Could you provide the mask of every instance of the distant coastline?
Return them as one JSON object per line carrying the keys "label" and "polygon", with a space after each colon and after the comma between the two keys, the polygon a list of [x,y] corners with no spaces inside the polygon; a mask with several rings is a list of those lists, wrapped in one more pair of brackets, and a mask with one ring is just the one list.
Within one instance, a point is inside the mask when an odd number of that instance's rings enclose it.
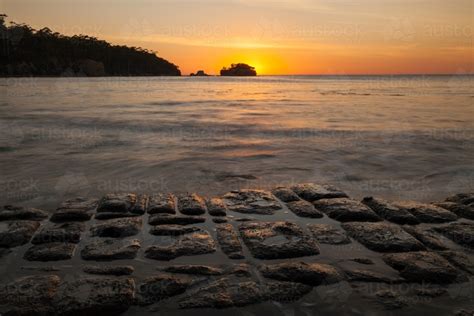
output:
{"label": "distant coastline", "polygon": [[142,48],[113,45],[105,41],[85,35],[66,36],[46,28],[36,30],[25,24],[11,23],[10,27],[5,25],[5,15],[0,15],[0,53],[2,57],[0,64],[0,77],[93,77],[116,76],[180,76],[181,72],[178,66],[156,55],[156,53]]}

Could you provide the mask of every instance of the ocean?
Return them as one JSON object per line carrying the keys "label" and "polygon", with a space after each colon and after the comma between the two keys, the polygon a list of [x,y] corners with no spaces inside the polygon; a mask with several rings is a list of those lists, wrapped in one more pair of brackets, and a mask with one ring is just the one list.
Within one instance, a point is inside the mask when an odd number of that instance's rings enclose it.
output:
{"label": "ocean", "polygon": [[329,183],[339,187],[356,199],[369,195],[395,200],[437,201],[453,193],[474,191],[474,77],[459,75],[448,76],[261,76],[253,78],[192,77],[31,78],[4,78],[0,80],[0,202],[54,209],[61,200],[78,196],[99,196],[107,192],[176,192],[193,191],[210,197],[238,188],[266,188],[304,182]]}

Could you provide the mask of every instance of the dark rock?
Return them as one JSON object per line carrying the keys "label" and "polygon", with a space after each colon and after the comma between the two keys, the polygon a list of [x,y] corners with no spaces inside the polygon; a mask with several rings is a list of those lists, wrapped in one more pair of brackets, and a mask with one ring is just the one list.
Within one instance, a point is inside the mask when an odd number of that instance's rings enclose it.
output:
{"label": "dark rock", "polygon": [[50,261],[54,261],[67,260],[71,259],[75,251],[76,245],[71,243],[57,242],[52,243],[46,243],[35,245],[31,247],[26,251],[24,255],[24,259],[30,261],[41,261],[45,262]]}
{"label": "dark rock", "polygon": [[292,262],[284,263],[269,265],[263,265],[259,267],[259,270],[264,277],[280,281],[295,282],[301,283],[312,286],[326,285],[336,283],[342,280],[342,275],[333,267],[329,265],[316,263]]}
{"label": "dark rock", "polygon": [[342,198],[348,198],[347,194],[336,188],[330,185],[323,184],[323,185],[316,184],[310,183],[303,184],[298,184],[291,187],[292,190],[301,198],[311,202],[321,199]]}
{"label": "dark rock", "polygon": [[391,254],[386,254],[383,258],[386,263],[395,269],[398,270],[401,276],[409,281],[416,282],[424,282],[442,284],[455,282],[459,274],[458,270],[454,267],[444,258],[432,252],[421,251],[419,252],[414,252]]}
{"label": "dark rock", "polygon": [[85,225],[80,222],[68,222],[64,223],[55,224],[49,227],[45,227],[38,231],[34,236],[31,242],[34,244],[39,244],[56,242],[73,243],[79,243],[82,233],[85,229]]}
{"label": "dark rock", "polygon": [[441,223],[454,221],[458,218],[455,214],[445,209],[435,205],[408,201],[404,201],[400,202],[395,202],[394,205],[409,212],[417,218],[420,222],[425,223]]}
{"label": "dark rock", "polygon": [[176,197],[172,194],[165,194],[161,193],[150,196],[147,212],[150,214],[164,213],[171,214],[176,214]]}
{"label": "dark rock", "polygon": [[361,202],[368,206],[376,213],[381,217],[389,221],[397,224],[401,224],[414,225],[419,224],[419,220],[413,215],[405,209],[398,207],[385,200],[371,197],[365,197]]}
{"label": "dark rock", "polygon": [[414,289],[414,294],[418,296],[421,296],[433,298],[441,296],[447,293],[447,289],[438,287],[430,287],[422,286],[422,287]]}
{"label": "dark rock", "polygon": [[405,226],[402,228],[421,242],[427,247],[434,250],[444,250],[448,249],[444,243],[439,239],[437,235],[430,230],[419,227]]}
{"label": "dark rock", "polygon": [[178,236],[190,233],[196,232],[200,230],[200,228],[192,226],[172,225],[159,225],[155,226],[152,226],[150,230],[150,234],[158,236]]}
{"label": "dark rock", "polygon": [[227,207],[222,199],[218,198],[211,198],[206,201],[208,211],[211,216],[226,216],[227,212]]}
{"label": "dark rock", "polygon": [[474,309],[469,310],[465,309],[460,309],[462,310],[458,310],[455,314],[455,316],[474,316]]}
{"label": "dark rock", "polygon": [[198,288],[191,292],[182,299],[179,304],[179,307],[184,309],[193,308],[218,308],[239,307],[262,302],[266,300],[266,293],[262,286],[253,281],[235,281],[227,278],[223,278],[203,287]]}
{"label": "dark rock", "polygon": [[50,220],[53,222],[61,222],[82,221],[86,221],[90,220],[98,204],[98,199],[88,199],[79,197],[74,199],[68,200],[62,203],[55,213],[51,216]]}
{"label": "dark rock", "polygon": [[349,281],[356,282],[369,282],[394,284],[403,282],[404,279],[397,277],[391,277],[374,271],[359,269],[344,269],[345,276]]}
{"label": "dark rock", "polygon": [[298,216],[302,217],[315,218],[321,218],[324,216],[321,212],[317,211],[311,203],[303,200],[299,200],[299,201],[288,202],[287,205],[290,210]]}
{"label": "dark rock", "polygon": [[216,225],[216,229],[217,239],[222,250],[230,259],[243,259],[244,256],[242,252],[242,247],[237,234],[231,224],[219,224],[221,225]]}
{"label": "dark rock", "polygon": [[0,247],[12,248],[23,245],[29,242],[33,235],[40,225],[38,221],[18,221],[14,222],[4,222],[0,223]]}
{"label": "dark rock", "polygon": [[122,238],[124,237],[133,236],[137,234],[141,231],[142,223],[142,217],[133,217],[131,218],[123,218],[111,219],[100,223],[96,225],[91,228],[91,236],[102,237]]}
{"label": "dark rock", "polygon": [[226,273],[235,275],[239,277],[250,277],[251,275],[251,270],[250,265],[242,263],[240,264],[238,264],[231,266],[231,268],[226,271]]}
{"label": "dark rock", "polygon": [[200,196],[194,193],[190,194],[185,194],[178,196],[178,208],[181,213],[187,215],[201,215],[205,213],[207,209],[205,200]]}
{"label": "dark rock", "polygon": [[378,303],[382,305],[384,308],[389,310],[398,309],[405,307],[407,305],[405,299],[398,293],[392,290],[388,289],[384,289],[376,292],[375,295],[376,298]]}
{"label": "dark rock", "polygon": [[447,260],[454,266],[472,275],[474,275],[474,265],[471,261],[467,255],[460,251],[439,251],[437,253]]}
{"label": "dark rock", "polygon": [[127,265],[122,265],[118,266],[85,266],[83,269],[84,272],[89,274],[98,275],[107,275],[120,276],[129,275],[133,274],[134,270],[135,270],[133,266]]}
{"label": "dark rock", "polygon": [[320,211],[324,212],[331,218],[342,222],[355,221],[365,221],[369,222],[380,221],[380,217],[373,212],[370,208],[363,204],[355,200],[350,199],[346,198],[333,198],[331,199],[322,199],[314,202],[314,206]]}
{"label": "dark rock", "polygon": [[164,268],[163,271],[171,273],[187,274],[204,275],[221,275],[223,274],[223,270],[219,268],[209,266],[201,265],[175,265],[173,266],[169,266]]}
{"label": "dark rock", "polygon": [[138,286],[137,291],[137,300],[140,305],[148,305],[159,302],[164,299],[184,293],[188,287],[192,284],[192,279],[187,277],[180,277],[169,275],[161,274],[159,275],[153,276],[146,279]]}
{"label": "dark rock", "polygon": [[457,215],[457,216],[469,219],[474,220],[474,206],[472,205],[468,205],[460,204],[452,202],[440,202],[438,203],[434,203],[434,205],[441,207],[450,211]]}
{"label": "dark rock", "polygon": [[460,204],[469,205],[474,203],[474,193],[460,193],[447,198],[446,199],[447,202],[452,202]]}
{"label": "dark rock", "polygon": [[396,225],[384,222],[376,223],[369,222],[365,223],[355,222],[350,223],[345,223],[341,225],[348,233],[352,237],[373,251],[384,252],[400,252],[424,250],[426,248],[419,241]]}
{"label": "dark rock", "polygon": [[2,314],[9,315],[49,315],[54,314],[53,298],[56,294],[61,279],[55,275],[43,276],[42,274],[37,276],[33,276],[23,277],[14,281],[14,282],[0,286],[0,305],[3,305],[2,309]]}
{"label": "dark rock", "polygon": [[44,211],[38,209],[32,208],[17,207],[9,205],[5,205],[0,212],[0,221],[24,220],[37,221],[41,221],[47,218],[48,214]]}
{"label": "dark rock", "polygon": [[225,203],[230,211],[232,211],[249,214],[249,213],[265,215],[272,215],[277,210],[281,210],[281,205],[279,201],[269,192],[261,190],[254,190],[242,189],[244,190],[232,191],[224,195],[223,198],[224,203]]}
{"label": "dark rock", "polygon": [[313,287],[311,286],[300,283],[288,282],[283,282],[273,281],[266,283],[266,295],[268,300],[276,301],[278,302],[287,303],[299,300],[301,298],[305,295],[312,291]]}
{"label": "dark rock", "polygon": [[254,257],[260,259],[281,259],[315,255],[319,254],[319,249],[315,241],[309,236],[296,224],[289,222],[277,221],[279,222],[252,222],[240,224],[239,229],[241,235],[245,243]]}
{"label": "dark rock", "polygon": [[133,279],[129,278],[124,279],[112,278],[89,278],[66,282],[59,287],[58,295],[54,298],[57,314],[62,315],[117,315],[126,311],[132,305],[134,300],[135,284]]}
{"label": "dark rock", "polygon": [[110,260],[133,259],[136,257],[137,253],[140,248],[140,241],[135,239],[128,239],[124,240],[116,239],[104,239],[106,240],[93,241],[88,244],[82,249],[81,254],[82,259],[87,260],[106,261]]}
{"label": "dark rock", "polygon": [[279,199],[284,202],[291,202],[300,200],[300,199],[296,193],[289,188],[287,187],[277,187],[272,190],[271,193]]}
{"label": "dark rock", "polygon": [[431,228],[435,231],[450,239],[460,245],[469,247],[474,249],[474,224],[465,222],[457,222],[446,225]]}
{"label": "dark rock", "polygon": [[217,224],[226,223],[229,221],[225,218],[219,217],[215,217],[217,218],[213,218],[212,221]]}
{"label": "dark rock", "polygon": [[336,228],[328,224],[307,224],[308,229],[312,234],[315,239],[319,242],[323,244],[329,244],[336,245],[347,244],[351,243],[351,242],[345,231]]}
{"label": "dark rock", "polygon": [[372,265],[376,264],[370,259],[366,258],[352,258],[354,259],[350,259],[350,260],[360,264],[368,265]]}
{"label": "dark rock", "polygon": [[211,253],[216,251],[216,246],[214,241],[208,232],[204,230],[199,230],[199,231],[183,235],[179,238],[176,238],[175,242],[168,246],[151,246],[146,249],[145,256],[150,259],[160,260],[164,260],[168,261],[181,256],[189,256],[206,254]]}
{"label": "dark rock", "polygon": [[144,214],[147,205],[148,197],[144,195],[139,195],[131,193],[125,194],[109,194],[102,198],[97,208],[97,213],[119,213],[126,214],[128,213],[133,214],[140,215]]}
{"label": "dark rock", "polygon": [[154,214],[149,216],[149,224],[152,225],[185,225],[201,223],[205,222],[205,217],[197,216],[183,216],[179,215],[161,214]]}

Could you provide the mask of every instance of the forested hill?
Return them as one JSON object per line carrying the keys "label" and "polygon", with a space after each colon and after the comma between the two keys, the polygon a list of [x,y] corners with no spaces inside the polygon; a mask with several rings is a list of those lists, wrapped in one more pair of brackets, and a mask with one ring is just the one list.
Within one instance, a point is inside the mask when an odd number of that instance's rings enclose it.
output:
{"label": "forested hill", "polygon": [[141,48],[112,45],[102,40],[85,35],[65,36],[46,28],[36,30],[25,24],[10,23],[7,27],[5,20],[6,15],[0,15],[0,76],[157,76],[161,75],[172,76],[180,76],[181,72],[177,66],[158,56],[153,52]]}

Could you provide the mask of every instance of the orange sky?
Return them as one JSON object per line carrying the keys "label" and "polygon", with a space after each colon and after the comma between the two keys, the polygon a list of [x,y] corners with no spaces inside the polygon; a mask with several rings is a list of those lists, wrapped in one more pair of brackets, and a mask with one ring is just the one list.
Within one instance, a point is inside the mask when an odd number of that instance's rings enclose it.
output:
{"label": "orange sky", "polygon": [[211,74],[217,74],[222,67],[237,62],[245,62],[255,66],[259,74],[378,74],[401,73],[474,73],[474,54],[473,43],[474,23],[473,0],[265,0],[75,0],[2,0],[0,11],[6,13],[12,21],[28,23],[36,28],[47,26],[62,33],[70,35],[81,33],[95,36],[113,43],[139,46],[157,51],[159,55],[178,65],[185,75],[201,69]]}

